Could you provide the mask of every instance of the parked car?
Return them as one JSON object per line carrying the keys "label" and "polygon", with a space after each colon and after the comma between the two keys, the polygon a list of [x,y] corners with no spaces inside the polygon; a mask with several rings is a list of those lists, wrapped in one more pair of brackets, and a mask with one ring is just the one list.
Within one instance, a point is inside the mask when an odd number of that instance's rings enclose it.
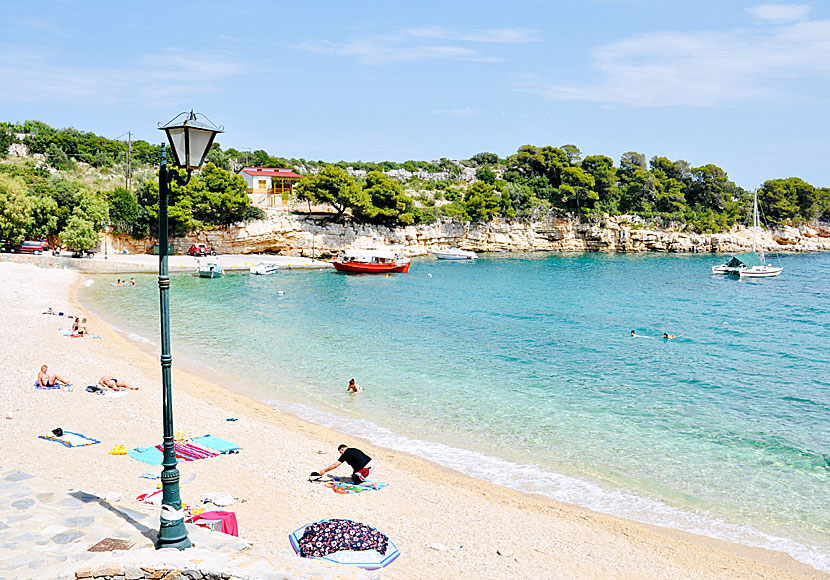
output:
{"label": "parked car", "polygon": [[188,253],[191,256],[205,256],[209,255],[216,256],[216,251],[211,247],[209,247],[205,244],[200,243],[198,244],[194,244],[189,248]]}
{"label": "parked car", "polygon": [[41,254],[44,250],[48,250],[48,244],[41,241],[24,241],[19,244],[14,245],[7,241],[3,246],[3,250],[7,252],[18,253],[26,253]]}

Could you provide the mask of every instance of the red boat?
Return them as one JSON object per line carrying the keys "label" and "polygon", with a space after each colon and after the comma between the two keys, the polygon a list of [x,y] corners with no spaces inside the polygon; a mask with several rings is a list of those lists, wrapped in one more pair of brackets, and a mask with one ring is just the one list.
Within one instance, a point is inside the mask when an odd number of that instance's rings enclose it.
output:
{"label": "red boat", "polygon": [[347,250],[333,261],[334,268],[341,272],[364,273],[407,273],[411,263],[409,259],[398,254],[391,250],[382,250],[371,249],[367,250]]}

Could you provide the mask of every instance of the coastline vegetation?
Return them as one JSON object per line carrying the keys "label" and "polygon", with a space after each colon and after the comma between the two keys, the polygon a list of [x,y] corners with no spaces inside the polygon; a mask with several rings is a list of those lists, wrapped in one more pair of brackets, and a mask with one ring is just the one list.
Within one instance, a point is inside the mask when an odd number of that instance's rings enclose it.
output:
{"label": "coastline vegetation", "polygon": [[[623,154],[617,167],[607,155],[584,156],[576,146],[523,146],[507,159],[486,151],[461,161],[345,162],[330,163],[272,156],[263,150],[240,151],[214,144],[203,167],[185,186],[173,185],[170,200],[170,232],[174,236],[264,217],[264,211],[249,204],[243,178],[235,172],[245,166],[293,168],[304,176],[296,188],[297,197],[312,204],[329,204],[334,210],[333,218],[386,225],[390,227],[433,222],[444,217],[473,222],[486,222],[496,218],[529,220],[550,213],[598,223],[607,215],[633,214],[646,223],[700,233],[725,231],[748,216],[753,193],[736,185],[721,168],[714,164],[692,167],[688,162],[633,152]],[[57,130],[37,120],[20,123],[0,123],[0,238],[15,242],[26,238],[59,240],[67,248],[78,252],[94,247],[104,226],[140,239],[155,234],[158,205],[157,168],[161,147],[137,139],[130,144],[135,190],[130,192],[122,185],[127,167],[128,145],[125,141],[113,140],[71,128]],[[830,219],[830,187],[817,188],[797,177],[767,180],[757,191],[768,224],[808,223],[816,219]],[[24,144],[29,157],[8,157],[9,147]]]}

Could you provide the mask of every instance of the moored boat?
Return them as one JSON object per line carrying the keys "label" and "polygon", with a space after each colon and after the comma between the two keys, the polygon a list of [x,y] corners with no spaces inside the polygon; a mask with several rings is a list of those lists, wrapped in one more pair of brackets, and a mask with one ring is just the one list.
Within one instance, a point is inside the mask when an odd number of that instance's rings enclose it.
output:
{"label": "moored boat", "polygon": [[251,275],[269,275],[278,271],[279,269],[279,265],[269,262],[261,262],[251,267],[250,272]]}
{"label": "moored boat", "polygon": [[471,260],[476,258],[475,252],[471,251],[463,250],[457,247],[453,247],[448,249],[433,251],[432,253],[437,259],[450,260]]}
{"label": "moored boat", "polygon": [[345,251],[332,262],[334,267],[338,272],[365,273],[407,273],[411,263],[409,259],[390,249],[354,249]]}
{"label": "moored boat", "polygon": [[206,278],[217,278],[223,276],[223,271],[220,265],[216,263],[207,263],[205,266],[199,265],[198,269],[198,273],[199,277]]}

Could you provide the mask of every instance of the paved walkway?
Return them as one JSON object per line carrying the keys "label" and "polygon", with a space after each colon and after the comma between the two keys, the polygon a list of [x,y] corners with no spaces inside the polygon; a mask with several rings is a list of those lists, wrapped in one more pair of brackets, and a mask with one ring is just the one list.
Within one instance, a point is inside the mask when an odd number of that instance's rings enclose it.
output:
{"label": "paved walkway", "polygon": [[[158,526],[158,512],[155,508],[127,500],[114,503],[80,490],[66,492],[50,483],[23,472],[0,467],[0,580],[43,580],[53,578],[65,578],[74,580],[76,571],[86,568],[93,570],[115,565],[127,570],[131,566],[166,568],[214,570],[234,578],[291,579],[314,578],[326,579],[341,578],[365,579],[379,577],[376,573],[304,559],[289,554],[261,559],[245,553],[252,544],[242,539],[188,525],[188,533],[195,547],[184,551],[172,549],[154,550]],[[106,538],[124,540],[133,545],[126,551],[104,552],[88,552],[89,548]]]}

